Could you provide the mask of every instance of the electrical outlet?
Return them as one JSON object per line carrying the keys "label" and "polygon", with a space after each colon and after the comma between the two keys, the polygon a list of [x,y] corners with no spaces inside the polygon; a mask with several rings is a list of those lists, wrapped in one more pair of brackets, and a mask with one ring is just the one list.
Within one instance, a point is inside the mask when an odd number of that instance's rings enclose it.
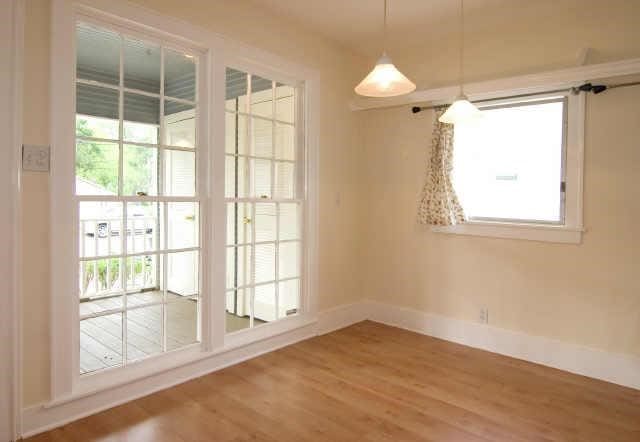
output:
{"label": "electrical outlet", "polygon": [[488,308],[484,307],[483,306],[480,310],[480,312],[479,319],[482,324],[488,324],[489,320],[489,313]]}
{"label": "electrical outlet", "polygon": [[23,145],[22,166],[23,170],[28,171],[41,171],[45,172],[49,171],[49,163],[50,159],[49,146],[29,145]]}

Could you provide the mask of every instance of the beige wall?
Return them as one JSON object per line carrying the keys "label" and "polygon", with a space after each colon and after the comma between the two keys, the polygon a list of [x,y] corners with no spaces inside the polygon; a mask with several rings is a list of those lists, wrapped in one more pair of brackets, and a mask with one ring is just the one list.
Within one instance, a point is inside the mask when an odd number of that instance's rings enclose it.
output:
{"label": "beige wall", "polygon": [[[431,112],[413,115],[405,108],[352,113],[347,109],[353,86],[371,67],[356,55],[242,0],[136,0],[141,4],[318,69],[321,73],[320,280],[320,310],[366,297],[456,318],[476,320],[480,306],[488,306],[492,325],[640,356],[640,281],[634,273],[639,263],[640,236],[632,229],[640,214],[635,170],[639,161],[640,88],[612,91],[588,99],[585,179],[585,221],[588,231],[581,246],[435,234],[415,223],[416,203],[422,184],[431,130]],[[594,48],[590,61],[604,61],[640,55],[640,3],[634,1],[546,0],[540,10],[532,6],[493,14],[479,12],[478,19],[469,19],[468,79],[487,79],[572,65],[580,47]],[[49,267],[48,176],[29,172],[23,174],[23,294],[24,402],[26,406],[47,400],[49,385]],[[48,116],[49,0],[27,0],[24,108],[24,143],[49,144]],[[392,54],[399,67],[423,88],[448,84],[457,76],[455,33],[444,29],[439,38]]]}
{"label": "beige wall", "polygon": [[[360,294],[360,285],[352,267],[357,261],[357,239],[351,234],[355,229],[357,218],[356,184],[361,145],[355,121],[357,117],[347,109],[352,87],[358,75],[353,68],[358,58],[342,48],[295,25],[277,18],[242,1],[140,0],[141,5],[155,8],[161,13],[184,19],[223,35],[255,46],[319,70],[321,78],[320,150],[320,208],[322,215],[320,225],[320,272],[319,309],[326,309],[339,304],[356,300]],[[49,228],[48,179],[46,174],[26,172],[23,177],[23,267],[24,339],[24,406],[47,400],[49,392],[49,240],[52,233]],[[26,0],[26,37],[24,97],[24,142],[28,144],[48,144],[49,18],[50,4],[48,0]],[[335,203],[339,192],[340,205]]]}
{"label": "beige wall", "polygon": [[416,223],[416,207],[423,181],[432,124],[432,111],[414,116],[406,109],[367,112],[365,143],[369,160],[367,181],[368,185],[367,242],[363,255],[368,269],[363,292],[371,299],[455,318],[478,321],[481,306],[489,308],[489,324],[496,326],[618,352],[640,355],[640,279],[637,272],[640,259],[640,237],[636,226],[640,211],[637,171],[640,157],[637,140],[640,136],[638,103],[640,99],[640,87],[633,90],[617,90],[588,98],[585,170],[585,224],[587,229],[582,245],[554,244],[520,240],[509,240],[434,233]]}
{"label": "beige wall", "polygon": [[[465,20],[465,77],[469,82],[537,72],[576,65],[581,48],[591,48],[587,59],[590,64],[640,56],[640,2],[636,0],[546,0],[524,1],[502,0],[500,8],[474,8],[482,0],[471,0],[465,3],[470,11]],[[458,82],[459,22],[452,17],[424,33],[426,38],[416,41],[407,42],[407,46],[395,44],[391,54],[398,67],[421,88],[437,87]]]}
{"label": "beige wall", "polygon": [[[29,405],[47,398],[49,382],[49,264],[49,207],[48,174],[35,172],[23,172],[22,177],[22,261],[21,265],[22,275],[23,337],[23,395],[24,405]],[[25,18],[24,87],[23,140],[25,144],[49,144],[49,122],[48,118],[49,82],[48,62],[49,58],[49,0],[29,0],[26,4]]]}
{"label": "beige wall", "polygon": [[[430,145],[433,115],[431,111],[414,115],[406,108],[369,111],[359,114],[367,161],[365,175],[364,225],[362,257],[366,270],[363,287],[365,297],[458,319],[478,321],[481,306],[489,308],[489,323],[495,326],[618,352],[640,356],[640,235],[636,224],[640,214],[640,193],[637,176],[640,159],[640,87],[610,90],[602,95],[587,97],[584,215],[587,231],[581,246],[439,234],[416,224],[416,211]],[[640,2],[582,2],[588,13],[571,8],[547,20],[511,23],[490,20],[486,27],[470,18],[473,34],[469,44],[469,77],[474,79],[495,78],[571,65],[573,57],[583,45],[593,47],[596,61],[640,56]],[[456,71],[456,52],[443,36],[443,47],[394,57],[402,69],[420,85],[449,84]]]}

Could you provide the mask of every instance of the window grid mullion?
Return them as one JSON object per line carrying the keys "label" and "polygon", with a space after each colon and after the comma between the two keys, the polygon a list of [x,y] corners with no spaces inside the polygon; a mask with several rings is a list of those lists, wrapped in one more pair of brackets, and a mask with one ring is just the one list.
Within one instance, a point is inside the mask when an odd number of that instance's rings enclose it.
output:
{"label": "window grid mullion", "polygon": [[280,243],[280,203],[275,203],[276,213],[276,225],[275,258],[275,320],[279,319],[279,282],[278,284],[280,274],[279,273],[279,265]]}
{"label": "window grid mullion", "polygon": [[[251,240],[249,261],[248,264],[246,255],[238,258],[244,260],[243,267],[246,279],[246,272],[249,272],[249,280],[253,282],[255,275],[255,204],[249,204],[250,212],[250,218]],[[251,162],[248,158],[244,163],[244,177],[245,193],[249,194],[253,194],[253,185],[255,178],[253,174],[254,170],[251,166]],[[253,131],[254,127],[252,118],[248,117],[245,127],[245,147],[250,153],[253,149]],[[251,75],[248,74],[246,78],[246,87],[247,93],[244,108],[245,113],[249,115],[251,107],[252,87]],[[254,325],[254,312],[255,310],[254,293],[251,288],[249,296],[249,326],[251,329]],[[235,199],[233,200],[237,203],[239,199],[238,186],[238,180],[236,180]],[[246,290],[244,290],[243,303],[246,303]],[[238,150],[238,138],[236,138],[236,153]],[[236,161],[239,167],[238,155],[236,155]],[[239,105],[235,107],[239,111]]]}
{"label": "window grid mullion", "polygon": [[[164,116],[165,112],[164,108],[165,102],[165,64],[164,60],[165,54],[165,48],[163,44],[160,47],[160,103],[158,151],[158,168],[159,168],[157,180],[158,184],[158,190],[157,195],[166,196],[165,176],[167,167],[163,144],[166,129]],[[167,290],[168,274],[168,253],[164,252],[161,256],[163,261],[162,270],[163,285],[162,288],[162,307],[161,316],[162,318],[161,331],[162,353],[167,351],[167,311],[166,305],[168,296]],[[168,219],[169,203],[164,201],[163,212],[163,230],[165,245],[167,249],[169,248],[168,225]],[[197,175],[197,167],[194,171]],[[159,265],[160,255],[157,264]],[[193,188],[197,193],[197,188]]]}
{"label": "window grid mullion", "polygon": [[[271,184],[271,199],[275,198],[276,194],[276,164],[275,160],[276,156],[276,124],[275,120],[276,116],[276,83],[272,82],[271,92],[272,96],[272,119],[271,123],[272,129],[272,134]],[[279,203],[275,202],[275,209],[276,212],[275,217],[276,228],[275,237],[275,257],[274,267],[275,272],[274,295],[275,313],[274,317],[276,321],[279,316],[279,285],[277,281],[279,274]]]}
{"label": "window grid mullion", "polygon": [[[237,155],[239,151],[239,122],[238,113],[236,112],[234,116],[234,150]],[[239,195],[238,191],[239,175],[239,161],[237,156],[234,159],[234,195],[236,200]],[[234,243],[238,242],[239,219],[238,204],[236,203],[233,205],[234,209]],[[238,286],[238,271],[239,257],[238,250],[237,247],[234,251],[234,286]],[[236,316],[238,313],[238,292],[237,289],[234,293],[234,301],[233,312]],[[239,104],[239,100],[237,96],[235,99],[235,109],[238,110]],[[246,235],[246,225],[243,221],[243,227]],[[228,204],[225,203],[227,208],[228,208]]]}
{"label": "window grid mullion", "polygon": [[163,45],[160,48],[160,92],[159,115],[160,122],[158,132],[158,141],[157,150],[158,159],[157,163],[158,171],[157,181],[158,189],[156,193],[159,196],[165,196],[165,185],[164,181],[166,170],[166,166],[163,143],[165,137],[164,98],[164,55],[165,51]]}
{"label": "window grid mullion", "polygon": [[225,198],[225,201],[231,203],[235,202],[240,203],[265,203],[269,202],[273,203],[277,202],[282,203],[293,203],[300,204],[304,203],[304,200],[299,198],[270,198],[268,199],[256,197],[254,198],[251,197],[247,198]]}
{"label": "window grid mullion", "polygon": [[77,195],[72,198],[77,202],[85,201],[90,202],[98,201],[101,202],[155,202],[191,202],[200,203],[201,201],[199,197],[177,196],[169,196],[165,197],[161,196],[149,196],[125,195],[121,196],[109,195],[108,196],[102,195]]}
{"label": "window grid mullion", "polygon": [[263,287],[272,284],[280,282],[284,282],[297,280],[301,280],[303,276],[293,276],[291,277],[286,277],[284,278],[265,281],[253,284],[249,284],[239,285],[237,287],[229,288],[225,289],[226,292],[231,292],[237,290],[258,287]]}
{"label": "window grid mullion", "polygon": [[[79,317],[81,321],[83,320],[103,317],[108,316],[113,314],[122,313],[126,310],[120,306],[119,308],[115,308],[92,313],[81,315]],[[128,307],[128,311],[133,311],[143,309],[150,307],[157,307],[166,304],[161,300],[159,301],[146,303],[138,305],[133,305]],[[180,303],[185,301],[194,300],[199,300],[199,295],[184,297],[184,299],[180,299],[172,301],[168,301],[166,305]],[[119,295],[124,295],[129,292],[119,292]],[[130,293],[136,293],[134,291]]]}
{"label": "window grid mullion", "polygon": [[[251,242],[239,243],[229,244],[225,246],[228,249],[236,247],[241,247],[254,245],[258,245],[274,244],[275,241],[261,241],[252,243]],[[279,244],[283,244],[295,242],[299,242],[302,240],[298,239],[287,239],[285,240],[279,240],[278,242]],[[95,258],[91,258],[89,259],[93,259]]]}
{"label": "window grid mullion", "polygon": [[274,117],[266,117],[261,115],[257,115],[247,111],[233,110],[225,109],[225,112],[230,113],[236,113],[241,116],[244,116],[250,118],[254,118],[267,121],[274,121],[277,123],[290,126],[295,126],[295,122],[280,120]]}
{"label": "window grid mullion", "polygon": [[[270,165],[271,173],[271,190],[270,197],[273,198],[275,197],[275,184],[276,180],[275,169],[275,138],[276,128],[275,121],[272,119],[270,122],[272,130],[271,151]],[[272,118],[275,118],[275,84],[273,81],[271,86],[272,102]]]}
{"label": "window grid mullion", "polygon": [[[197,251],[201,250],[199,246],[194,247],[178,248],[158,248],[154,250],[147,250],[139,252],[124,253],[112,255],[105,255],[87,256],[79,257],[79,262],[84,262],[98,260],[103,260],[111,258],[138,257],[142,256],[146,256],[155,254],[176,253]],[[164,215],[163,217],[163,223],[164,221]]]}
{"label": "window grid mullion", "polygon": [[[121,317],[122,325],[122,366],[127,366],[127,343],[128,339],[127,318],[127,295],[126,291],[128,267],[127,266],[127,249],[128,245],[127,230],[128,226],[127,221],[127,202],[122,202],[123,209],[122,213],[121,242],[123,256],[120,260],[122,281],[121,286],[124,292],[122,296],[122,301],[123,311]],[[118,103],[119,109],[119,163],[118,196],[121,197],[124,192],[124,147],[123,143],[124,135],[124,37],[120,34],[119,63],[119,99]]]}
{"label": "window grid mullion", "polygon": [[[153,98],[158,98],[162,95],[151,92],[145,91],[140,89],[130,88],[122,86],[119,86],[94,80],[81,79],[77,79],[77,83],[86,85],[106,88],[116,90],[122,90],[125,92],[134,94],[141,95]],[[170,101],[182,104],[188,105],[197,106],[197,101],[193,101],[174,97],[163,97]]]}
{"label": "window grid mullion", "polygon": [[[162,290],[163,304],[166,305],[168,296],[168,259],[169,253],[165,252],[161,256],[163,264],[162,265]],[[165,244],[167,247],[169,242],[168,233],[168,203],[163,203],[165,204],[163,212],[164,225],[163,228]],[[166,351],[167,343],[166,323],[167,324],[166,308],[163,307],[162,341],[163,343],[163,351]]]}
{"label": "window grid mullion", "polygon": [[[233,154],[225,153],[225,157],[244,158],[248,159],[271,160],[276,160],[279,162],[294,164],[295,166],[296,160],[293,160],[276,158],[272,155],[273,156],[261,156],[255,155],[237,154]],[[179,148],[175,150],[188,150],[184,148],[181,149]],[[173,147],[169,147],[170,149],[174,149]],[[190,151],[192,149],[187,149]],[[106,140],[107,142],[110,140]]]}
{"label": "window grid mullion", "polygon": [[255,263],[256,259],[255,240],[255,209],[256,204],[251,204],[251,228],[252,232],[251,237],[251,244],[250,267],[250,283],[252,287],[250,290],[250,328],[254,327],[255,299],[255,288],[253,288],[255,285]]}
{"label": "window grid mullion", "polygon": [[[126,141],[127,146],[128,145],[152,148],[156,148],[160,146],[165,150],[179,151],[192,152],[197,152],[196,148],[188,147],[176,146],[168,144],[158,143],[150,143],[131,141]],[[77,140],[89,142],[108,143],[115,144],[120,140],[106,138],[102,138],[86,136],[76,136]],[[293,162],[291,160],[282,160],[286,161]]]}
{"label": "window grid mullion", "polygon": [[[82,221],[80,224],[80,256],[85,256],[86,254],[86,250],[85,243],[84,239],[86,234],[86,222]],[[82,290],[83,286],[82,283],[80,287],[81,291],[81,295],[83,295]]]}
{"label": "window grid mullion", "polygon": [[[253,187],[254,175],[253,177],[254,170],[251,166],[251,160],[247,160],[245,163],[246,181],[247,185],[245,194],[253,195],[254,191]],[[248,152],[252,153],[254,148],[253,131],[254,131],[253,118],[247,117],[246,132],[247,137],[245,141],[247,144]],[[251,109],[251,75],[247,74],[247,98],[245,101],[245,107],[248,113]]]}
{"label": "window grid mullion", "polygon": [[121,364],[126,365],[127,347],[127,304],[128,300],[127,293],[127,274],[129,274],[127,249],[128,247],[128,236],[127,232],[128,226],[127,222],[128,204],[123,202],[123,209],[122,240],[123,248],[122,255],[119,259],[121,260],[121,271],[123,295],[122,306],[123,304],[122,327],[123,363]]}

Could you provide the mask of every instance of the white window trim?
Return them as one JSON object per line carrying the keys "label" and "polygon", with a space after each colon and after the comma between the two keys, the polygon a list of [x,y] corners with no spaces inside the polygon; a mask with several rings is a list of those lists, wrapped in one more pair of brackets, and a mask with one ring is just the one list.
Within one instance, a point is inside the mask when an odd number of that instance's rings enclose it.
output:
{"label": "white window trim", "polygon": [[[264,51],[247,46],[185,22],[164,16],[122,0],[52,0],[51,101],[51,377],[51,406],[66,402],[215,355],[302,327],[316,321],[318,217],[318,136],[317,129],[319,76],[317,72]],[[73,253],[66,253],[75,236],[73,197],[74,181],[73,153],[69,146],[74,146],[75,132],[73,125],[75,86],[75,22],[79,11],[100,21],[112,22],[118,25],[148,28],[150,33],[167,36],[171,40],[183,41],[185,46],[199,48],[203,54],[201,61],[207,72],[202,82],[205,96],[200,118],[209,120],[208,133],[202,135],[204,150],[209,145],[207,161],[198,169],[210,194],[202,196],[206,203],[208,222],[202,229],[202,269],[211,285],[204,285],[201,297],[203,310],[202,345],[196,344],[185,349],[151,357],[126,366],[80,377],[76,372],[78,335],[78,307],[75,295],[77,282],[72,278],[76,264]],[[304,312],[242,333],[225,336],[225,301],[226,225],[224,189],[224,142],[225,69],[227,65],[242,67],[275,80],[290,83],[304,82],[304,140],[306,148],[306,217],[303,225],[306,242],[303,259],[304,265]]]}
{"label": "white window trim", "polygon": [[[472,220],[453,226],[432,226],[431,231],[439,233],[466,235],[512,239],[518,239],[549,242],[578,244],[582,242],[583,224],[583,178],[584,156],[584,133],[586,94],[582,93],[576,95],[569,92],[550,94],[552,96],[567,96],[567,113],[565,175],[564,222],[560,224],[551,224],[528,222],[514,222],[494,220],[483,221],[479,220]],[[512,95],[507,91],[503,91],[503,96]],[[541,94],[537,94],[531,98],[540,98]],[[495,101],[499,102],[501,98],[497,97]]]}
{"label": "white window trim", "polygon": [[0,18],[0,53],[5,64],[0,73],[0,96],[4,97],[0,110],[0,131],[5,135],[0,143],[0,243],[2,247],[0,254],[0,278],[4,284],[3,296],[0,300],[0,337],[3,343],[0,352],[0,434],[0,440],[17,440],[21,432],[22,383],[21,362],[22,358],[21,341],[22,337],[21,324],[20,276],[21,246],[21,191],[20,182],[21,178],[22,116],[23,102],[22,98],[25,6],[22,0],[10,0],[4,4],[4,13]]}

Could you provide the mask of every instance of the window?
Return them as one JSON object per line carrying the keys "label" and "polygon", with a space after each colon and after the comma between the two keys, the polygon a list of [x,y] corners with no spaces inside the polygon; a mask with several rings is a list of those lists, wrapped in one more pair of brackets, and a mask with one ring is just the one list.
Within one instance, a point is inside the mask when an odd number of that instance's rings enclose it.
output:
{"label": "window", "polygon": [[478,120],[455,125],[454,133],[453,184],[468,221],[458,226],[433,228],[441,232],[579,243],[582,226],[581,214],[582,194],[582,136],[584,116],[584,97],[568,94],[563,94],[496,100],[480,106],[484,116]]}
{"label": "window", "polygon": [[254,327],[299,313],[302,283],[301,262],[303,242],[302,232],[303,200],[303,160],[299,140],[299,123],[296,115],[299,92],[296,87],[227,67],[226,74],[225,158],[226,176],[225,194],[227,203],[226,330],[232,332]]}
{"label": "window", "polygon": [[307,334],[316,320],[314,297],[317,265],[318,175],[317,128],[319,75],[316,71],[199,28],[117,2],[94,4],[61,1],[52,10],[52,81],[51,200],[51,281],[52,399],[68,401],[116,386],[176,370],[195,376],[203,365],[218,366],[240,355],[253,355],[265,347],[251,344],[293,332]]}
{"label": "window", "polygon": [[200,342],[200,213],[203,209],[196,166],[199,149],[196,128],[197,112],[198,56],[174,48],[162,42],[130,35],[79,21],[76,27],[76,97],[75,200],[78,245],[79,373],[85,374],[134,362],[151,356]]}
{"label": "window", "polygon": [[481,121],[456,125],[454,139],[454,161],[453,180],[456,191],[467,216],[471,220],[508,220],[512,221],[561,224],[564,217],[563,199],[566,98],[522,102],[485,107]]}

